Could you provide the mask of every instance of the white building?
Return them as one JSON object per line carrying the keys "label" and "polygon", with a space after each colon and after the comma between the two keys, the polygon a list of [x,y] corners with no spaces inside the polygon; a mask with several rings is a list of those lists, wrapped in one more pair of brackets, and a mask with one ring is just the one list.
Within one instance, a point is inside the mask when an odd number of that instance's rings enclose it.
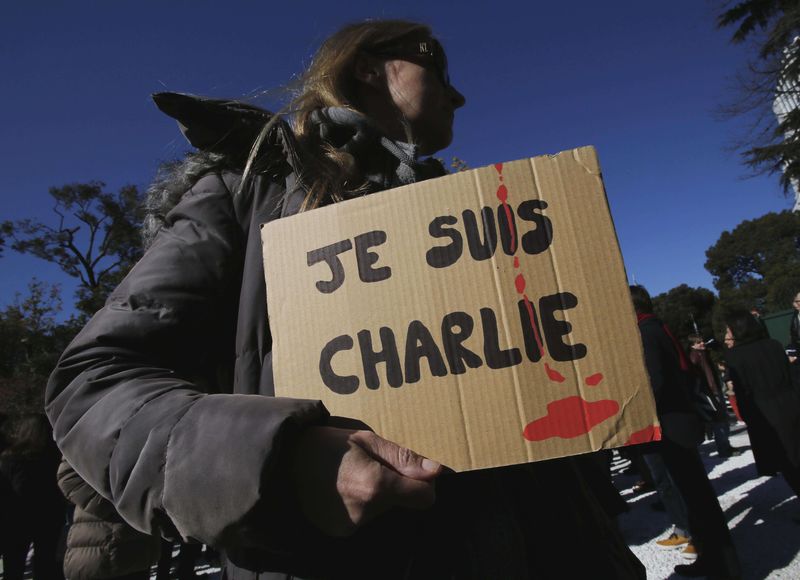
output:
{"label": "white building", "polygon": [[[800,84],[795,80],[790,80],[784,79],[779,81],[772,107],[779,123],[783,122],[788,113],[800,107]],[[800,184],[797,179],[792,179],[791,182],[795,197],[795,203],[792,211],[796,212],[800,212]],[[800,46],[800,37],[796,37],[793,42],[791,47],[786,49],[786,57],[791,59],[790,52],[795,52]],[[793,136],[793,134],[788,134],[787,137]],[[797,54],[793,57],[797,58]]]}

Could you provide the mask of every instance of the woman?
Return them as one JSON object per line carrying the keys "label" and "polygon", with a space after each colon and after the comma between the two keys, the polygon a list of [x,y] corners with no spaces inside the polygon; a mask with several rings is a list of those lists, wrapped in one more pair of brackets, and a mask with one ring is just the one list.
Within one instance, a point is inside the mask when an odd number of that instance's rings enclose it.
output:
{"label": "woman", "polygon": [[764,336],[763,328],[751,314],[745,311],[738,311],[730,314],[726,319],[725,343],[729,346],[726,356],[730,376],[743,420],[747,425],[757,469],[760,475],[774,475],[780,471],[796,495],[800,495],[800,395],[791,382],[788,359],[780,343]]}
{"label": "woman", "polygon": [[292,124],[243,103],[201,100],[183,95],[157,95],[158,107],[178,119],[191,143],[201,149],[151,190],[149,227],[152,242],[144,257],[63,355],[48,388],[48,409],[60,446],[78,473],[113,503],[122,516],[140,530],[202,541],[226,552],[228,578],[278,578],[283,573],[312,577],[447,577],[468,578],[559,577],[553,554],[579,548],[587,558],[564,558],[561,569],[600,569],[608,577],[639,577],[643,572],[581,482],[575,467],[568,461],[521,469],[444,476],[442,466],[343,420],[333,421],[319,401],[274,398],[259,225],[300,211],[444,174],[438,161],[420,159],[450,144],[454,111],[465,103],[462,95],[449,83],[445,54],[426,26],[405,21],[374,21],[347,26],[325,41],[302,78],[300,93],[288,107]]}

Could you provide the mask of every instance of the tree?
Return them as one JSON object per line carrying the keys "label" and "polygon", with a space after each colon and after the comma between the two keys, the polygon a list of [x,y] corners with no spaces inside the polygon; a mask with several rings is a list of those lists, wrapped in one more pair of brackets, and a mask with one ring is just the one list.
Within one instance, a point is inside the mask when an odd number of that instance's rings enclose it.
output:
{"label": "tree", "polygon": [[800,290],[800,214],[785,211],[778,213],[769,213],[759,218],[744,221],[731,231],[724,231],[717,242],[707,250],[705,268],[714,278],[714,284],[719,294],[719,303],[722,308],[756,308],[769,312],[790,308],[792,296]]}
{"label": "tree", "polygon": [[706,338],[713,336],[712,323],[712,310],[717,299],[712,291],[702,287],[692,288],[684,283],[666,292],[653,297],[653,303],[656,314],[668,325],[678,338],[684,339],[690,334],[695,332],[695,323],[701,335]]}
{"label": "tree", "polygon": [[56,323],[56,316],[61,310],[60,288],[56,285],[49,285],[34,279],[28,286],[28,296],[24,298],[18,294],[12,304],[0,311],[0,408],[7,412],[32,412],[41,410],[45,383],[59,356],[78,329],[77,321],[73,318],[64,323]]}
{"label": "tree", "polygon": [[27,253],[56,264],[68,275],[80,281],[76,297],[78,310],[86,317],[101,307],[108,294],[142,255],[140,233],[143,216],[143,196],[134,185],[123,187],[115,194],[104,192],[105,184],[98,182],[52,187],[49,192],[54,201],[55,223],[50,224],[34,219],[3,222],[0,226],[0,238],[6,238],[11,242],[10,247],[19,253]]}
{"label": "tree", "polygon": [[[756,113],[755,122],[750,140],[741,147],[744,163],[757,172],[780,173],[782,186],[787,193],[791,192],[792,182],[800,184],[800,42],[796,41],[800,33],[800,3],[796,0],[741,0],[722,4],[726,8],[718,18],[719,27],[735,27],[732,40],[735,44],[753,39],[758,46],[756,57],[751,66],[750,75],[742,79],[744,91],[739,102],[732,106],[728,112],[733,114]],[[779,119],[772,112],[773,102],[778,105]]]}

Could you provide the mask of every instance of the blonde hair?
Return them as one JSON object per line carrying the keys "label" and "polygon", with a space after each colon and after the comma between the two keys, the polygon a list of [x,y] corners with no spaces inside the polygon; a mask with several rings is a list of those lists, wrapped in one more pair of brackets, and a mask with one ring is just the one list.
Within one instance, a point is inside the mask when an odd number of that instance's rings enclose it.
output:
{"label": "blonde hair", "polygon": [[[312,112],[325,107],[341,107],[363,113],[358,98],[358,86],[355,76],[355,65],[359,55],[372,49],[416,36],[431,36],[431,29],[423,24],[402,20],[372,20],[347,25],[326,39],[317,51],[310,65],[300,78],[297,94],[281,113],[289,115],[299,146],[299,154],[303,163],[297,178],[307,192],[300,211],[304,211],[318,206],[326,200],[337,201],[365,191],[366,181],[352,155],[336,149],[322,141],[311,120]],[[263,141],[278,118],[277,114],[262,130],[254,143],[243,174],[242,187],[246,182]]]}

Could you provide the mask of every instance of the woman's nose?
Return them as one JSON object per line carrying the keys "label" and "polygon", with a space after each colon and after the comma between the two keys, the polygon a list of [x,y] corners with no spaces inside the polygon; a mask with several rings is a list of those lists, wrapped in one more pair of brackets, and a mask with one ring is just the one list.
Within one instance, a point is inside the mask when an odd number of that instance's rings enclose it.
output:
{"label": "woman's nose", "polygon": [[465,104],[466,100],[462,93],[461,93],[453,86],[449,84],[448,88],[450,92],[450,98],[454,108],[455,109],[462,107]]}

